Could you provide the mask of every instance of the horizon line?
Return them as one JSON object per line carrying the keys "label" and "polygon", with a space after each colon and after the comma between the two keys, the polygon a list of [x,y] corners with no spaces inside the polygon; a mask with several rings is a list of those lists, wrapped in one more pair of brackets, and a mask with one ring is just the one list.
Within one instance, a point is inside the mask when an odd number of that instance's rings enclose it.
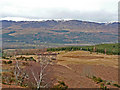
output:
{"label": "horizon line", "polygon": [[53,21],[51,20],[56,21],[70,21],[75,20],[79,21],[88,22],[101,23],[109,23],[120,22],[120,21],[115,21],[105,22],[101,22],[89,20],[85,20],[75,19],[28,19],[20,20],[6,19],[0,19],[0,21],[6,21],[4,20],[8,21],[12,21],[19,22],[24,21],[28,22],[26,21],[31,22],[29,21],[33,22],[31,21],[36,22],[49,21]]}

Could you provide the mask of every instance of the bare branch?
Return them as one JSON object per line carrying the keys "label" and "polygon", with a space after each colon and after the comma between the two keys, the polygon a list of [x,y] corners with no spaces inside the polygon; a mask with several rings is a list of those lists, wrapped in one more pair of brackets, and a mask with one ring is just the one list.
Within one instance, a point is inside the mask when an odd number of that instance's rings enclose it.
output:
{"label": "bare branch", "polygon": [[37,82],[38,82],[36,77],[35,76],[34,72],[33,71],[32,69],[31,71],[33,76],[37,84]]}

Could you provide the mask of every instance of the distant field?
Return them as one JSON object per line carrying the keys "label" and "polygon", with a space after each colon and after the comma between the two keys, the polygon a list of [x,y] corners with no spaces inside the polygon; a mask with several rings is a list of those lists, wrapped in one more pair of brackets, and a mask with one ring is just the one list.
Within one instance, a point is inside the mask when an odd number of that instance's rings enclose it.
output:
{"label": "distant field", "polygon": [[120,49],[120,47],[118,43],[114,43],[116,44],[103,44],[88,46],[73,46],[65,47],[53,48],[49,48],[46,50],[51,51],[74,51],[81,50],[93,52],[104,53],[106,52],[106,54],[116,55],[120,55],[119,47]]}
{"label": "distant field", "polygon": [[118,56],[116,55],[107,55],[99,53],[100,54],[98,54],[94,52],[91,54],[90,52],[86,51],[72,51],[64,52],[66,51],[62,51],[58,53],[61,53],[57,56],[58,64],[63,65],[76,64],[80,64],[95,65],[100,65],[114,67],[118,68]]}

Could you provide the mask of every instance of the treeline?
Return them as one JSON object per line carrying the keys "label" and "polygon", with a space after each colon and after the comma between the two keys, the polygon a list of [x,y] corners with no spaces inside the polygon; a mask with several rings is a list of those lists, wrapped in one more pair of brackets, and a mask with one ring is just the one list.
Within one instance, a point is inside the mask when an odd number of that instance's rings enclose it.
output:
{"label": "treeline", "polygon": [[47,51],[74,51],[81,50],[93,52],[102,53],[110,55],[120,55],[120,50],[119,49],[120,47],[118,43],[114,44],[102,44],[91,46],[74,46],[64,47],[52,48],[48,48]]}

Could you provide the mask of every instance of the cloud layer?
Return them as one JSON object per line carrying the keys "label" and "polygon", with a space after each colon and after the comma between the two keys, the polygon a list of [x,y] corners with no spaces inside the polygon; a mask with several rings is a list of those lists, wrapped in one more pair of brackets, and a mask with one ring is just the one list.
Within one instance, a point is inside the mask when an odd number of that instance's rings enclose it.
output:
{"label": "cloud layer", "polygon": [[3,19],[7,19],[22,20],[33,20],[50,19],[71,19],[86,20],[91,21],[104,22],[117,21],[118,17],[118,1],[120,0],[0,0],[0,9],[1,7],[0,14],[0,18]]}

